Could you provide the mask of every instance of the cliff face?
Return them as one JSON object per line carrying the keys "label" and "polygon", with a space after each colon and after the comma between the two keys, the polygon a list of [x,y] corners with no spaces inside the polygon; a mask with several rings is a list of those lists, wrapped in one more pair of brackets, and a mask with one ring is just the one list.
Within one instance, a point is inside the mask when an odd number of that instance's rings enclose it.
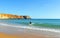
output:
{"label": "cliff face", "polygon": [[0,19],[30,19],[30,16],[20,16],[9,14],[0,14]]}

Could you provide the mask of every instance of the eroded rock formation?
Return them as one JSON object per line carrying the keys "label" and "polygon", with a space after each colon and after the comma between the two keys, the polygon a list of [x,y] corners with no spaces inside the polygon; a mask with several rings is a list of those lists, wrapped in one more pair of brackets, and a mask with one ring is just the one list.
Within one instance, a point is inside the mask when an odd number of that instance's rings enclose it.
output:
{"label": "eroded rock formation", "polygon": [[0,14],[0,19],[30,19],[30,16],[21,16],[9,14]]}

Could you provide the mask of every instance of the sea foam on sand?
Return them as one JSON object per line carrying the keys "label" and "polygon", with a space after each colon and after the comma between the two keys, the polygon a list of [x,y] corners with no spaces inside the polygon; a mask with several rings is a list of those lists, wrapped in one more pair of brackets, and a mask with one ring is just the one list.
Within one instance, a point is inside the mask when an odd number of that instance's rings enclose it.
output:
{"label": "sea foam on sand", "polygon": [[[32,38],[40,38],[44,37],[45,38],[50,38],[48,37],[53,38],[60,38],[60,30],[53,29],[41,28],[37,28],[30,26],[17,25],[12,24],[14,25],[5,23],[0,23],[0,32],[6,33],[9,34],[7,33],[11,34],[15,34],[13,35],[18,34],[20,35],[18,36],[25,38],[25,37],[29,38],[31,37]],[[21,32],[21,30],[22,30],[22,31]],[[27,37],[27,36],[28,36],[29,37]]]}
{"label": "sea foam on sand", "polygon": [[53,32],[60,33],[60,30],[54,29],[52,29],[48,28],[50,29],[46,28],[39,28],[27,26],[17,25],[12,25],[4,23],[0,23],[0,25],[5,26],[13,27],[20,28],[24,28],[32,30],[37,30],[46,31]]}

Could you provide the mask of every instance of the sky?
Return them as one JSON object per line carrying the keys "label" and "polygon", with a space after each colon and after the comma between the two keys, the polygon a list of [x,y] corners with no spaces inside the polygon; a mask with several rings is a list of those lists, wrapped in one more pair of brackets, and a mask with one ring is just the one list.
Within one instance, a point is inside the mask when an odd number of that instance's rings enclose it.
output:
{"label": "sky", "polygon": [[0,0],[0,13],[12,14],[19,15],[28,15],[32,18],[46,19],[60,19],[60,0]]}

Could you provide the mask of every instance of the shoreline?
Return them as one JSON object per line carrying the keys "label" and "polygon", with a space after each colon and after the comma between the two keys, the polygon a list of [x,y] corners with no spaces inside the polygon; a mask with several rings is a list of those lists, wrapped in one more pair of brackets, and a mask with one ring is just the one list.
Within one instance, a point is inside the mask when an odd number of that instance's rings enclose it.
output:
{"label": "shoreline", "polygon": [[44,28],[37,28],[28,26],[24,26],[20,25],[21,26],[17,25],[13,24],[15,25],[13,25],[5,23],[0,23],[0,27],[2,25],[3,26],[7,26],[17,28],[28,29],[33,30],[37,30],[44,31],[53,32],[60,33],[60,30],[56,29]]}
{"label": "shoreline", "polygon": [[[40,30],[35,30],[33,29],[32,31],[32,28],[28,29],[25,27],[22,28],[22,27],[11,25],[6,24],[2,23],[0,23],[0,32],[10,35],[11,34],[12,35],[13,34],[14,36],[14,33],[17,37],[17,34],[19,38],[19,36],[22,37],[20,36],[24,37],[22,36],[27,37],[29,38],[30,36],[32,38],[32,37],[35,38],[39,37],[39,38],[43,37],[42,38],[44,37],[45,38],[58,38],[59,37],[60,38],[60,31],[59,33],[55,32],[46,31]],[[28,37],[28,36],[29,36],[29,37]]]}

